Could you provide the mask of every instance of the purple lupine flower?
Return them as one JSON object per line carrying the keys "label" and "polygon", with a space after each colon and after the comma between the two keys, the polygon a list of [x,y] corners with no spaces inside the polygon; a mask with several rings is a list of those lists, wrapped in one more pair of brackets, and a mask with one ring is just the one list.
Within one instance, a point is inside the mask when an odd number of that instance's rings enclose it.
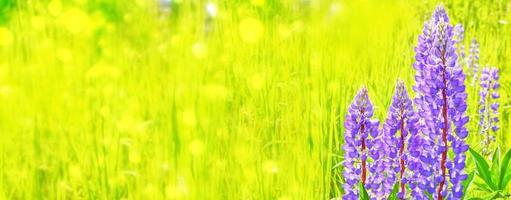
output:
{"label": "purple lupine flower", "polygon": [[435,128],[430,130],[425,121],[426,117],[430,115],[431,110],[426,102],[426,94],[427,94],[429,70],[428,59],[431,53],[430,52],[433,46],[434,33],[434,29],[442,12],[443,8],[439,6],[435,11],[430,20],[425,22],[422,34],[419,35],[418,39],[418,43],[415,49],[416,54],[413,66],[416,71],[415,79],[416,83],[413,88],[416,93],[415,102],[420,120],[418,124],[422,134],[415,142],[414,145],[420,147],[415,150],[416,155],[415,157],[420,159],[420,163],[415,163],[414,169],[415,173],[414,181],[409,183],[412,191],[412,198],[422,200],[428,199],[425,193],[427,192],[431,194],[435,193],[432,177],[433,170],[432,165],[434,160],[437,160],[437,154],[431,151],[436,140]]}
{"label": "purple lupine flower", "polygon": [[[386,142],[388,159],[387,160],[388,166],[386,166],[387,170],[387,178],[384,185],[390,191],[393,185],[398,180],[400,186],[398,196],[401,199],[406,199],[406,185],[409,182],[415,184],[413,174],[408,167],[409,164],[414,171],[416,164],[420,162],[419,160],[410,156],[409,154],[415,147],[410,145],[410,143],[414,143],[417,138],[417,131],[416,127],[417,119],[412,103],[410,99],[404,83],[400,80],[397,83],[395,92],[389,110],[387,114],[387,118],[383,126],[384,138]],[[396,135],[399,131],[400,135]]]}
{"label": "purple lupine flower", "polygon": [[454,38],[456,45],[457,49],[457,53],[459,56],[458,63],[461,67],[462,66],[465,64],[465,50],[463,42],[464,42],[464,29],[462,25],[461,24],[457,24],[454,28]]}
{"label": "purple lupine flower", "polygon": [[[461,66],[456,63],[458,59],[453,38],[453,28],[449,23],[449,19],[443,7],[438,5],[430,21],[426,23],[423,33],[419,38],[419,43],[416,49],[416,61],[413,68],[417,69],[415,90],[417,94],[415,101],[418,109],[420,120],[420,127],[423,138],[420,158],[422,163],[420,176],[417,180],[419,188],[429,193],[436,199],[460,199],[463,194],[463,187],[462,183],[467,177],[464,171],[465,165],[465,153],[468,149],[465,139],[469,133],[465,126],[469,119],[466,115],[466,100],[467,96],[464,83],[465,78]],[[451,149],[455,157],[451,160],[446,156]],[[420,194],[413,199],[425,199]]]}
{"label": "purple lupine flower", "polygon": [[476,80],[477,80],[479,72],[479,44],[475,38],[474,37],[471,41],[470,47],[469,48],[469,52],[466,63],[467,63],[467,74],[470,76],[472,76],[472,80],[471,85],[474,85]]}
{"label": "purple lupine flower", "polygon": [[343,200],[358,200],[359,196],[359,190],[358,185],[360,182],[365,185],[367,175],[367,171],[366,167],[367,163],[367,149],[366,145],[369,134],[375,135],[374,131],[378,131],[378,122],[371,119],[373,115],[373,106],[369,98],[367,89],[364,86],[357,94],[350,106],[344,124],[345,131],[344,136],[345,141],[343,147],[344,152],[343,171],[343,176],[345,179],[345,183],[343,186],[345,192],[343,196]]}
{"label": "purple lupine flower", "polygon": [[372,124],[371,129],[368,130],[371,137],[367,139],[367,149],[369,153],[367,157],[370,157],[372,161],[367,164],[369,172],[367,181],[364,185],[368,192],[372,200],[379,200],[386,199],[390,193],[392,189],[392,185],[386,184],[386,181],[388,181],[386,174],[387,166],[387,161],[386,157],[388,148],[384,138],[382,132],[379,128],[379,124],[377,121],[373,121],[373,126]]}
{"label": "purple lupine flower", "polygon": [[483,147],[482,154],[487,157],[491,159],[491,154],[492,152],[489,147],[491,143],[495,141],[495,136],[490,133],[493,132],[497,132],[499,128],[498,124],[499,120],[498,115],[499,105],[498,100],[500,96],[498,92],[499,84],[499,74],[498,68],[486,66],[481,73],[480,83],[481,89],[480,93],[479,110],[479,118],[480,116],[479,126],[480,128],[479,133],[483,135],[483,139],[482,144]]}
{"label": "purple lupine flower", "polygon": [[499,121],[498,115],[499,113],[499,105],[498,100],[500,97],[498,90],[500,86],[499,81],[499,72],[498,68],[493,68],[490,73],[491,77],[492,77],[493,83],[491,86],[491,88],[493,91],[491,96],[494,101],[490,106],[492,111],[493,117],[491,120],[492,122],[491,128],[494,132],[498,131],[499,127],[498,123]]}
{"label": "purple lupine flower", "polygon": [[461,24],[457,24],[454,28],[454,38],[453,38],[456,44],[457,43],[462,43],[464,39],[464,29],[462,25]]}

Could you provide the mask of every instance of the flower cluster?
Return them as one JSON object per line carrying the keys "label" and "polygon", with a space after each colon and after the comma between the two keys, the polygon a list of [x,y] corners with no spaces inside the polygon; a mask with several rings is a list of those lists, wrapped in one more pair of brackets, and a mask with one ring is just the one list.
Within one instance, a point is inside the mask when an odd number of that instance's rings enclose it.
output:
{"label": "flower cluster", "polygon": [[372,137],[367,139],[367,146],[369,154],[370,159],[373,161],[368,163],[368,180],[363,184],[367,189],[370,196],[376,199],[384,199],[388,196],[392,189],[392,183],[389,184],[388,178],[385,174],[388,168],[388,164],[386,158],[387,153],[388,149],[385,143],[385,139],[382,135],[380,130],[378,130],[379,124],[376,123],[375,126],[371,126],[370,135]]}
{"label": "flower cluster", "polygon": [[499,120],[498,115],[499,105],[498,100],[500,96],[498,92],[499,84],[499,72],[497,68],[493,67],[486,67],[481,71],[480,85],[481,87],[479,105],[479,117],[480,115],[479,126],[480,128],[479,133],[483,135],[482,145],[483,147],[482,154],[490,158],[491,152],[489,147],[492,142],[495,141],[495,137],[490,132],[496,132],[499,128],[498,124]]}
{"label": "flower cluster", "polygon": [[413,105],[403,81],[398,81],[395,91],[383,128],[383,135],[385,139],[388,153],[386,161],[388,164],[387,169],[387,178],[383,185],[386,187],[391,188],[396,181],[399,183],[399,191],[398,196],[401,200],[406,198],[406,185],[409,181],[414,179],[413,175],[415,174],[408,170],[415,170],[415,165],[419,164],[417,157],[410,156],[410,152],[414,152],[415,147],[409,145],[417,142],[415,142],[418,138],[419,140],[416,125],[418,119],[414,111]]}
{"label": "flower cluster", "polygon": [[475,38],[473,38],[470,45],[469,52],[467,60],[467,69],[468,75],[472,76],[472,84],[470,85],[474,85],[477,79],[479,72],[479,44]]}
{"label": "flower cluster", "polygon": [[345,131],[344,136],[344,144],[342,148],[345,153],[345,158],[343,164],[344,168],[343,175],[345,182],[343,187],[345,192],[343,198],[345,200],[358,200],[360,194],[358,188],[360,182],[364,185],[366,184],[367,174],[367,161],[368,143],[374,147],[377,145],[369,139],[369,135],[374,136],[378,135],[379,122],[371,119],[373,115],[373,106],[368,96],[368,92],[366,88],[361,88],[349,108],[344,124]]}
{"label": "flower cluster", "polygon": [[344,169],[343,174],[345,179],[343,199],[357,199],[361,193],[357,189],[357,185],[361,183],[368,192],[372,199],[386,199],[390,193],[393,185],[399,184],[398,198],[403,199],[430,199],[429,195],[437,200],[450,199],[461,199],[463,195],[463,187],[462,182],[468,177],[465,171],[465,153],[468,149],[465,139],[469,135],[466,126],[469,119],[466,113],[467,107],[467,94],[465,90],[465,76],[458,58],[456,44],[462,41],[462,27],[458,26],[455,31],[453,26],[449,24],[449,18],[443,6],[439,6],[425,24],[417,45],[414,66],[416,72],[414,89],[416,96],[413,102],[410,98],[402,81],[398,81],[394,95],[383,128],[379,130],[379,123],[371,118],[373,114],[373,107],[368,97],[366,87],[360,90],[351,105],[344,125],[345,129],[345,142],[342,148],[345,152]]}
{"label": "flower cluster", "polygon": [[[469,119],[466,113],[467,106],[466,101],[467,95],[464,84],[465,76],[461,67],[456,63],[458,59],[453,38],[453,28],[449,23],[449,19],[443,6],[438,6],[431,19],[426,25],[424,33],[419,39],[419,43],[416,49],[416,59],[415,68],[417,72],[415,90],[417,94],[415,101],[420,113],[420,128],[424,138],[422,149],[423,165],[422,180],[417,180],[420,182],[419,187],[432,195],[436,199],[460,199],[463,194],[463,187],[462,183],[467,177],[464,171],[465,165],[465,152],[469,149],[464,139],[469,135],[465,125]],[[451,149],[455,158],[448,158],[448,153]]]}
{"label": "flower cluster", "polygon": [[462,25],[461,24],[457,24],[454,28],[454,38],[458,52],[457,52],[459,56],[458,64],[463,65],[465,60],[465,48],[463,43],[464,39],[464,29]]}

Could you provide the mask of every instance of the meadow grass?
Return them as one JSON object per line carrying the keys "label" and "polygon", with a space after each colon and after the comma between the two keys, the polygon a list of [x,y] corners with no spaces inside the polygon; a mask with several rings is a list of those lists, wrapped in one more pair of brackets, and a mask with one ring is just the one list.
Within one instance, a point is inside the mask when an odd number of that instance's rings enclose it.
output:
{"label": "meadow grass", "polygon": [[[158,2],[149,0],[119,1],[114,0],[36,1],[3,0],[4,6],[0,20],[0,199],[329,199],[341,196],[342,126],[347,108],[357,90],[364,84],[368,87],[371,100],[375,103],[376,118],[384,119],[397,79],[403,79],[410,90],[414,82],[414,48],[423,23],[440,1],[374,0],[350,1],[278,1],[268,0],[238,1],[211,1],[218,7],[218,15],[207,24],[206,1],[181,1],[166,14],[158,8]],[[501,129],[498,133],[498,146],[509,149],[509,121],[511,44],[511,2],[503,0],[479,1],[448,0],[443,2],[453,22],[463,24],[466,31],[465,47],[473,36],[481,43],[481,63],[495,65],[501,69],[502,98]],[[469,87],[469,144],[477,150],[481,138],[477,133],[477,90]],[[475,167],[469,157],[469,172]]]}

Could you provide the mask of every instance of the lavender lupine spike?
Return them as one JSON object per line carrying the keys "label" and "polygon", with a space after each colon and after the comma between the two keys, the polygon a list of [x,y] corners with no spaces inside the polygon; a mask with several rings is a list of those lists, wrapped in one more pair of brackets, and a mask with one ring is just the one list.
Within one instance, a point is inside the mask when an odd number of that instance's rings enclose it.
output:
{"label": "lavender lupine spike", "polygon": [[406,194],[406,186],[409,182],[414,184],[416,186],[414,181],[416,177],[413,177],[415,171],[409,171],[411,170],[415,170],[418,163],[420,164],[420,160],[412,157],[408,154],[416,147],[410,145],[410,143],[415,144],[417,139],[417,131],[416,127],[417,119],[412,103],[405,86],[402,81],[398,81],[396,87],[394,95],[383,128],[384,138],[386,142],[387,149],[387,178],[384,184],[390,191],[394,183],[399,182],[399,188],[398,197],[401,199],[409,199]]}
{"label": "lavender lupine spike", "polygon": [[499,81],[499,69],[494,67],[490,72],[491,78],[492,76],[493,83],[491,86],[492,91],[492,95],[491,95],[493,102],[490,106],[492,110],[493,118],[491,119],[492,123],[491,129],[495,132],[498,131],[499,127],[498,124],[499,120],[498,116],[499,112],[499,105],[498,100],[500,97],[498,90],[500,86]]}
{"label": "lavender lupine spike", "polygon": [[499,128],[498,124],[499,120],[498,115],[499,105],[498,100],[500,96],[498,92],[498,88],[500,87],[499,82],[498,68],[486,66],[481,73],[480,83],[481,89],[480,93],[479,110],[479,115],[480,119],[479,124],[480,129],[479,132],[483,137],[482,144],[483,147],[482,154],[487,157],[490,158],[492,152],[490,148],[491,143],[495,141],[495,134],[491,134],[491,132],[496,132]]}
{"label": "lavender lupine spike", "polygon": [[[462,183],[467,177],[464,171],[465,165],[465,153],[468,149],[465,139],[469,133],[465,126],[469,119],[466,115],[466,100],[467,96],[464,83],[465,77],[460,65],[456,64],[458,60],[453,38],[453,27],[449,24],[449,20],[443,6],[438,6],[428,25],[431,29],[419,38],[419,44],[416,50],[416,62],[413,67],[417,70],[415,90],[417,94],[415,101],[419,110],[421,131],[423,135],[421,158],[422,164],[422,178],[418,178],[419,186],[428,192],[436,199],[460,199],[463,194],[463,187]],[[451,161],[447,155],[451,149],[455,157]],[[429,40],[424,41],[420,39],[427,34]],[[421,195],[413,199],[423,199]]]}
{"label": "lavender lupine spike", "polygon": [[344,124],[345,131],[344,136],[344,140],[343,150],[345,151],[343,165],[344,166],[343,173],[343,177],[345,178],[345,182],[343,186],[345,192],[343,196],[343,200],[358,200],[360,195],[358,185],[361,183],[365,184],[367,176],[367,171],[366,167],[367,163],[367,149],[366,144],[369,134],[374,134],[373,131],[378,130],[379,123],[371,119],[373,115],[373,106],[369,98],[367,89],[364,86],[357,94],[350,106]]}
{"label": "lavender lupine spike", "polygon": [[463,42],[464,40],[464,29],[462,25],[461,24],[457,24],[454,28],[454,38],[456,45],[457,49],[457,53],[459,56],[458,63],[461,67],[462,66],[465,64],[465,50]]}
{"label": "lavender lupine spike", "polygon": [[382,134],[382,131],[378,129],[379,125],[378,121],[372,121],[372,125],[369,131],[371,137],[367,139],[367,147],[369,154],[368,156],[372,159],[372,162],[368,163],[368,179],[364,186],[367,190],[372,200],[379,200],[386,199],[390,193],[392,189],[392,184],[385,184],[388,178],[385,174],[387,167],[387,161],[386,157],[388,149],[385,142],[385,139]]}
{"label": "lavender lupine spike", "polygon": [[[457,58],[456,52],[452,38],[452,26],[448,25],[448,20],[438,22],[436,28],[431,57],[428,59],[430,66],[429,96],[425,101],[430,104],[433,111],[441,111],[432,113],[428,120],[437,130],[441,128],[441,134],[436,146],[437,153],[441,153],[441,160],[433,166],[437,166],[434,181],[438,182],[437,191],[433,196],[439,199],[460,199],[463,194],[463,188],[462,181],[468,177],[464,172],[465,164],[465,152],[469,149],[464,140],[467,136],[468,132],[465,126],[469,119],[466,115],[466,100],[467,96],[464,84],[465,76],[460,66],[456,64]],[[455,158],[449,162],[447,156],[449,146],[450,141]],[[452,183],[451,194],[447,190],[448,186],[447,179]]]}
{"label": "lavender lupine spike", "polygon": [[479,70],[479,44],[475,38],[474,37],[471,41],[470,47],[469,48],[469,52],[466,63],[467,63],[467,74],[470,76],[472,76],[472,80],[471,85],[473,86],[478,78]]}
{"label": "lavender lupine spike", "polygon": [[421,163],[415,163],[414,170],[415,174],[414,181],[409,183],[412,191],[412,198],[420,200],[425,200],[429,198],[425,193],[427,192],[431,194],[435,192],[435,186],[432,178],[434,161],[437,160],[437,154],[429,150],[432,150],[438,137],[434,127],[427,126],[426,121],[427,116],[432,115],[430,107],[426,100],[429,90],[427,90],[430,70],[428,57],[431,57],[431,50],[433,47],[434,29],[443,13],[443,7],[437,7],[430,20],[425,22],[422,34],[419,34],[418,43],[415,49],[416,54],[413,66],[416,71],[415,79],[416,83],[413,88],[416,93],[415,102],[420,120],[418,124],[421,134],[415,142],[414,145],[422,148],[416,148],[414,152],[420,159]]}
{"label": "lavender lupine spike", "polygon": [[455,43],[462,43],[464,39],[464,29],[462,25],[461,24],[457,24],[454,28],[454,37]]}

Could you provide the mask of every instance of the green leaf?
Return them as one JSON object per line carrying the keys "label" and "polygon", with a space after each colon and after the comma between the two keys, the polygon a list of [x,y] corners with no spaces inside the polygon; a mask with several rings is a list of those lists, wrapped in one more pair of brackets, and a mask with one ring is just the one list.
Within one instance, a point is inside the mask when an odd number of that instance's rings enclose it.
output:
{"label": "green leaf", "polygon": [[495,151],[492,157],[492,164],[491,169],[492,174],[497,174],[498,172],[499,171],[495,171],[493,170],[498,170],[499,166],[500,156],[500,149],[498,146],[495,150]]}
{"label": "green leaf", "polygon": [[471,172],[468,176],[466,180],[463,183],[464,189],[462,199],[464,199],[466,194],[467,194],[469,186],[470,186],[473,180],[475,172]]}
{"label": "green leaf", "polygon": [[496,191],[484,197],[484,199],[494,199],[502,196],[500,192],[501,191]]}
{"label": "green leaf", "polygon": [[493,192],[483,197],[473,197],[468,200],[483,200],[494,199],[498,198],[502,196],[499,191],[494,191],[496,192]]}
{"label": "green leaf", "polygon": [[496,190],[496,187],[491,178],[491,174],[489,170],[489,166],[488,164],[482,156],[471,148],[469,150],[473,157],[477,167],[478,175],[489,187],[491,189],[494,191]]}
{"label": "green leaf", "polygon": [[508,168],[511,157],[511,149],[509,149],[505,155],[502,161],[501,166],[500,172],[499,176],[498,189],[503,190],[505,189],[509,180],[505,182],[504,181],[508,173]]}
{"label": "green leaf", "polygon": [[491,193],[492,191],[488,186],[488,185],[477,182],[473,182],[477,187],[478,190],[487,192]]}
{"label": "green leaf", "polygon": [[428,199],[433,200],[433,198],[432,194],[428,193],[430,192],[425,191],[424,193],[425,193],[428,198]]}
{"label": "green leaf", "polygon": [[495,150],[493,155],[491,159],[492,163],[491,164],[490,173],[492,180],[495,180],[495,184],[497,184],[499,179],[500,165],[500,149],[498,146]]}
{"label": "green leaf", "polygon": [[361,197],[360,195],[360,200],[370,200],[368,193],[365,188],[363,184],[361,182],[360,184],[360,191]]}
{"label": "green leaf", "polygon": [[511,179],[511,174],[507,174],[504,179],[503,184],[504,187],[507,186],[507,185]]}
{"label": "green leaf", "polygon": [[399,191],[399,186],[400,186],[399,182],[396,182],[394,186],[393,185],[393,189],[389,195],[389,196],[387,200],[398,200],[398,198],[397,194]]}

